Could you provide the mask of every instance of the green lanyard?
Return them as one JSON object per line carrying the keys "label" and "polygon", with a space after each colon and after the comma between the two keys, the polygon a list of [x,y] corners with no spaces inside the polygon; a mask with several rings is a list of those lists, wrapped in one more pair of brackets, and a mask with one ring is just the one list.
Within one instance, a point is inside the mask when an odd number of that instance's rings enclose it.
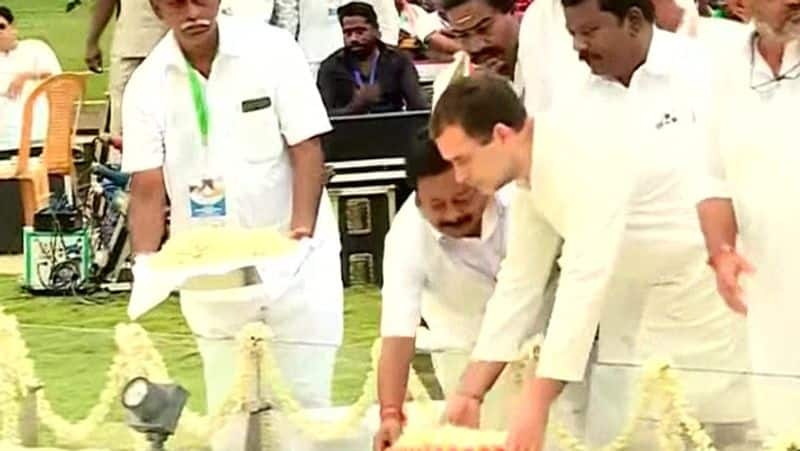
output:
{"label": "green lanyard", "polygon": [[208,107],[204,90],[196,71],[187,60],[186,62],[188,78],[196,117],[203,147],[207,148],[208,144],[209,126],[209,116]]}

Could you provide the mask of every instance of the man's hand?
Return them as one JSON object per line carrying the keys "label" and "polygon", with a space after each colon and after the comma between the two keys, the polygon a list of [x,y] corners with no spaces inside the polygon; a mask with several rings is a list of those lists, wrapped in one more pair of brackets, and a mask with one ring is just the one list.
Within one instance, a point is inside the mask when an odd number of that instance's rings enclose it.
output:
{"label": "man's hand", "polygon": [[534,377],[526,382],[522,391],[518,409],[512,417],[513,421],[506,442],[505,451],[541,451],[544,445],[550,408],[564,386],[563,382],[551,379]]}
{"label": "man's hand", "polygon": [[85,62],[88,69],[95,73],[103,73],[103,65],[102,52],[97,42],[90,42],[86,44],[85,57]]}
{"label": "man's hand", "polygon": [[476,429],[479,428],[480,422],[481,400],[476,397],[461,393],[455,393],[448,398],[445,413],[445,419],[448,423],[459,426]]}
{"label": "man's hand", "polygon": [[290,238],[294,240],[300,240],[304,238],[312,238],[313,233],[309,228],[303,227],[299,227],[290,231]]}
{"label": "man's hand", "polygon": [[373,440],[373,451],[384,451],[391,447],[398,439],[402,432],[402,425],[399,419],[393,418],[385,418],[382,422]]}
{"label": "man's hand", "polygon": [[31,79],[31,73],[22,73],[15,76],[15,78],[11,81],[5,94],[7,98],[13,99],[17,99],[21,94],[23,90],[24,86],[27,81]]}
{"label": "man's hand", "polygon": [[743,291],[738,281],[740,273],[754,273],[754,268],[750,263],[733,249],[728,249],[720,252],[710,258],[710,263],[715,272],[718,292],[733,311],[743,315],[747,315],[747,307],[743,300]]}
{"label": "man's hand", "polygon": [[375,84],[371,85],[366,85],[362,86],[354,93],[353,104],[356,110],[366,110],[370,106],[378,102],[381,97],[381,90],[379,84]]}

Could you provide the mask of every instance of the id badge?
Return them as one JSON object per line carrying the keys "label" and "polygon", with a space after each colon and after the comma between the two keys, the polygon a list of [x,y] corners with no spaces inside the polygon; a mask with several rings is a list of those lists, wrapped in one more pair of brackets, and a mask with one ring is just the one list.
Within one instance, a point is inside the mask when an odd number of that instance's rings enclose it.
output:
{"label": "id badge", "polygon": [[210,219],[208,220],[220,219],[224,219],[227,213],[225,184],[221,177],[208,177],[204,176],[191,183],[189,187],[190,211],[190,217],[197,220]]}

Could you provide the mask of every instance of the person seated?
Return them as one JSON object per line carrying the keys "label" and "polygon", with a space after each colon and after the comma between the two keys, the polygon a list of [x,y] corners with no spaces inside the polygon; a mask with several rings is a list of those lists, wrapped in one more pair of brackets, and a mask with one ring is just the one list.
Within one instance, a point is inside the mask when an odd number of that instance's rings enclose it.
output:
{"label": "person seated", "polygon": [[436,52],[451,55],[461,48],[455,40],[447,36],[444,32],[449,24],[441,17],[437,11],[428,12],[422,7],[409,0],[394,0],[400,17],[401,47],[403,41],[402,37],[406,36],[415,43],[419,42],[424,47]]}
{"label": "person seated", "polygon": [[344,47],[333,53],[321,63],[317,80],[318,86],[329,115],[334,116],[357,114],[378,113],[406,110],[423,110],[429,107],[420,87],[418,74],[410,58],[397,49],[381,42],[376,13],[370,4],[354,1],[339,7],[337,13],[344,37]]}
{"label": "person seated", "polygon": [[[20,143],[24,106],[28,97],[38,82],[61,72],[61,67],[53,50],[43,41],[31,39],[17,40],[17,31],[14,25],[14,15],[8,7],[0,6],[0,160],[15,155]],[[32,138],[34,145],[43,141],[47,132],[47,101],[43,96],[36,104],[33,117]]]}

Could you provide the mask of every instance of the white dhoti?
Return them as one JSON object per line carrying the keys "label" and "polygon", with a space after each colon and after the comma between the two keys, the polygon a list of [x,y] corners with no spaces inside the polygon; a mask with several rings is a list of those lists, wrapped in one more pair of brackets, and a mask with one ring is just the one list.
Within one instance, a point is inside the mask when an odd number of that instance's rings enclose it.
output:
{"label": "white dhoti", "polygon": [[700,421],[706,424],[741,425],[727,430],[742,436],[718,438],[722,442],[739,442],[744,440],[744,425],[752,419],[751,396],[748,377],[733,372],[746,371],[749,365],[743,320],[732,313],[717,294],[714,275],[705,264],[705,251],[701,243],[673,241],[631,241],[624,246],[619,270],[610,287],[608,309],[600,324],[599,361],[592,374],[587,434],[591,444],[597,446],[606,444],[619,434],[631,415],[631,409],[638,395],[641,370],[635,367],[652,358],[666,358],[677,368],[687,368],[676,371],[690,405]]}
{"label": "white dhoti", "polygon": [[[303,264],[288,290],[277,299],[269,299],[263,285],[246,280],[254,271],[239,271],[227,276],[225,281],[216,280],[212,283],[222,283],[226,286],[246,285],[237,288],[217,289],[186,289],[181,291],[181,308],[188,325],[196,337],[203,364],[209,412],[215,412],[229,395],[235,379],[237,354],[235,337],[242,327],[251,322],[263,322],[269,326],[274,336],[270,346],[283,378],[302,407],[307,408],[326,407],[330,405],[330,393],[336,354],[342,335],[342,292],[338,258],[338,245],[316,249]],[[247,415],[237,415],[211,439],[213,450],[232,451],[244,449],[246,435]],[[292,451],[282,446],[281,450]]]}

